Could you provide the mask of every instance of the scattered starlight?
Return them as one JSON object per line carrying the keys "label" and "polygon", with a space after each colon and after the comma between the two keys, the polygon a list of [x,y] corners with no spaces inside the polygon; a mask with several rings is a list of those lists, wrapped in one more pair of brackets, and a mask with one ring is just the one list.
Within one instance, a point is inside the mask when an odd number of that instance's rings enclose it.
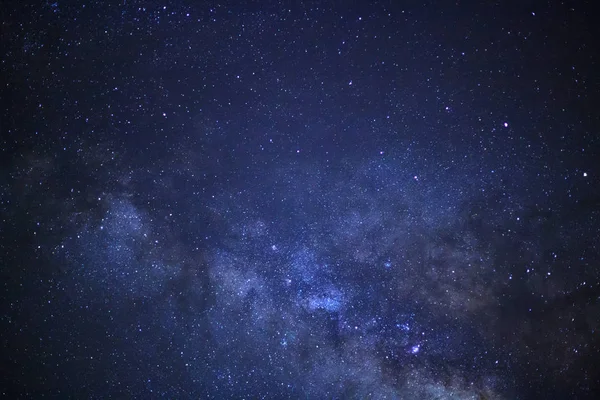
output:
{"label": "scattered starlight", "polygon": [[600,65],[592,5],[570,7],[551,1],[541,10],[459,2],[435,5],[356,2],[337,9],[317,2],[286,7],[272,2],[203,5],[157,2],[92,2],[49,2],[37,7],[9,1],[3,9],[3,95],[0,181],[2,285],[2,392],[7,398],[398,399],[596,399],[600,390],[598,312],[600,241],[597,174],[599,121],[595,114],[600,89],[594,66]]}

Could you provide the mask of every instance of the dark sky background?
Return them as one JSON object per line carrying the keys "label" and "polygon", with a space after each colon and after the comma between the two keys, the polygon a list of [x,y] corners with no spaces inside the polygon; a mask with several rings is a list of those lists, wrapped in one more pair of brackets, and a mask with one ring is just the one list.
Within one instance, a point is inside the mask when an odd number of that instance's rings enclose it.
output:
{"label": "dark sky background", "polygon": [[600,393],[600,168],[600,70],[597,20],[593,2],[444,2],[440,1],[314,2],[56,1],[5,3],[1,10],[0,258],[0,394],[8,398],[397,399],[593,399]]}

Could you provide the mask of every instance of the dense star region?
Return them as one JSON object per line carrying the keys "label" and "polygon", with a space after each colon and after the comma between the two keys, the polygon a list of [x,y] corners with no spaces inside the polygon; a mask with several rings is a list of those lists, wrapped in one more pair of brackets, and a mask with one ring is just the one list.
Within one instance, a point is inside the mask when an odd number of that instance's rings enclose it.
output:
{"label": "dense star region", "polygon": [[600,67],[593,7],[575,2],[309,2],[57,1],[5,3],[2,15],[0,185],[0,391],[5,398],[388,399],[595,399],[600,389],[600,169]]}

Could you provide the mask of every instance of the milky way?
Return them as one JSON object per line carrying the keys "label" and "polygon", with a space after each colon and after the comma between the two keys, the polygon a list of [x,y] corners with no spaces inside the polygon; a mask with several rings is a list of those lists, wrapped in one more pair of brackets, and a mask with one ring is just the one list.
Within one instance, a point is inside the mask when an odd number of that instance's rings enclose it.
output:
{"label": "milky way", "polygon": [[501,5],[463,4],[398,6],[377,2],[335,7],[317,2],[291,6],[278,2],[200,5],[181,2],[61,2],[11,5],[2,17],[3,75],[0,196],[1,352],[0,392],[9,398],[398,399],[485,399],[596,398],[600,385],[596,364],[600,357],[600,228],[598,77],[597,28],[586,10],[560,5]]}

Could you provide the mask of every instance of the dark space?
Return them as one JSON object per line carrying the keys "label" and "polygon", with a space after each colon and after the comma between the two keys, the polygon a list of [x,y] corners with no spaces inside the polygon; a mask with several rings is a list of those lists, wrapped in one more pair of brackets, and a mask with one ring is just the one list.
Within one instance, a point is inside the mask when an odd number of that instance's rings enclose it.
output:
{"label": "dark space", "polygon": [[60,1],[4,3],[1,11],[0,232],[0,393],[4,398],[389,399],[596,399],[600,393],[600,101],[599,28],[591,2],[365,2],[312,2]]}

